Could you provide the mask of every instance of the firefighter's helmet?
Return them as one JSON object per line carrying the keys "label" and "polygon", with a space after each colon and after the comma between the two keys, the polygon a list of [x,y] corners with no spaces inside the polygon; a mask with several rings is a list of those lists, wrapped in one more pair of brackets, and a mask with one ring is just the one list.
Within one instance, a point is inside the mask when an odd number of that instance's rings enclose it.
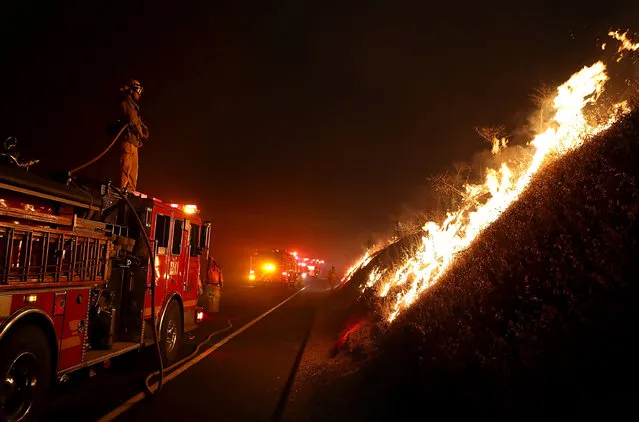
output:
{"label": "firefighter's helmet", "polygon": [[134,79],[132,79],[125,85],[121,88],[122,93],[123,92],[134,92],[138,94],[139,95],[141,95],[144,89],[143,88],[142,84],[138,81]]}

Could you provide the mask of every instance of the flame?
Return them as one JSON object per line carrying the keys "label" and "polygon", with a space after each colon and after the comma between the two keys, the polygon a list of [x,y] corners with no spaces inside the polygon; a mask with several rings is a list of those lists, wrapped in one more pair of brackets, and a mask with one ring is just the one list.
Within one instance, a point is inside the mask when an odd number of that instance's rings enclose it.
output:
{"label": "flame", "polygon": [[500,139],[496,137],[493,140],[493,145],[491,151],[492,154],[495,155],[499,153],[499,152],[507,147],[508,140],[504,137]]}
{"label": "flame", "polygon": [[[510,205],[515,202],[530,184],[533,177],[541,169],[608,128],[631,109],[626,102],[617,103],[607,111],[607,117],[596,122],[587,119],[583,109],[588,105],[595,104],[604,91],[604,86],[609,79],[603,62],[599,61],[592,65],[585,67],[571,76],[564,84],[558,87],[553,103],[555,112],[552,126],[536,136],[529,144],[532,153],[530,161],[515,169],[504,163],[497,169],[487,169],[483,185],[466,184],[460,209],[447,213],[446,219],[440,224],[430,221],[423,226],[424,234],[419,248],[413,256],[407,256],[401,264],[393,270],[386,268],[373,268],[363,289],[376,288],[378,297],[388,297],[392,303],[386,319],[391,323],[401,311],[412,305],[421,294],[439,280],[453,262],[456,256],[470,245],[484,229],[497,220]],[[611,36],[622,43],[619,51],[639,49],[639,44],[632,44],[623,33],[611,32]],[[371,260],[368,251],[347,273],[346,279]],[[497,140],[493,146],[493,154],[506,147],[505,141]]]}
{"label": "flame", "polygon": [[368,264],[372,258],[371,250],[367,250],[364,255],[357,260],[354,264],[349,267],[345,273],[344,278],[343,276],[342,281],[347,281],[352,277],[354,273]]}
{"label": "flame", "polygon": [[627,38],[628,30],[622,34],[617,31],[611,31],[607,34],[611,37],[619,41],[620,41],[620,45],[618,49],[618,58],[615,60],[618,62],[623,58],[626,51],[635,51],[639,50],[639,43],[633,43]]}
{"label": "flame", "polygon": [[348,282],[357,271],[368,265],[375,255],[376,253],[390,245],[396,241],[397,239],[394,237],[384,241],[386,242],[379,243],[367,249],[363,256],[357,259],[357,261],[348,268],[345,273],[341,280],[343,283]]}

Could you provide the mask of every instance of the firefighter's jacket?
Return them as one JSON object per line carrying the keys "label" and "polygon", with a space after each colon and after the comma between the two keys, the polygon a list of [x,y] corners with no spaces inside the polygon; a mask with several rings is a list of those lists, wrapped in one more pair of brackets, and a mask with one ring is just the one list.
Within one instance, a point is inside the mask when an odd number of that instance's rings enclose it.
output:
{"label": "firefighter's jacket", "polygon": [[206,277],[206,283],[215,285],[222,286],[223,282],[223,278],[221,270],[217,265],[215,261],[209,261]]}
{"label": "firefighter's jacket", "polygon": [[147,140],[149,135],[148,129],[141,119],[139,113],[139,107],[131,96],[128,95],[124,97],[120,103],[120,110],[121,114],[120,123],[123,125],[128,123],[129,126],[122,135],[122,140],[130,143],[137,147],[141,147],[143,141]]}

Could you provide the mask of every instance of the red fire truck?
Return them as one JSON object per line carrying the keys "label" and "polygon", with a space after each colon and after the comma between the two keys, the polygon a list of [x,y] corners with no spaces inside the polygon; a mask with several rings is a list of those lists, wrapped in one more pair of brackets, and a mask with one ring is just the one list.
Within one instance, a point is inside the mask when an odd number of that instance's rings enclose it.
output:
{"label": "red fire truck", "polygon": [[76,370],[93,366],[116,356],[158,343],[163,362],[167,364],[176,359],[183,333],[195,327],[201,315],[197,303],[201,256],[208,253],[211,224],[201,220],[197,206],[172,204],[135,192],[123,192],[106,184],[70,186],[37,176],[20,168],[2,165],[0,169],[0,377],[0,420],[21,420],[36,417],[49,390],[55,381]]}
{"label": "red fire truck", "polygon": [[289,251],[277,250],[259,250],[251,254],[249,262],[249,280],[270,283],[276,282],[284,284],[295,282],[297,275],[297,265],[293,256]]}

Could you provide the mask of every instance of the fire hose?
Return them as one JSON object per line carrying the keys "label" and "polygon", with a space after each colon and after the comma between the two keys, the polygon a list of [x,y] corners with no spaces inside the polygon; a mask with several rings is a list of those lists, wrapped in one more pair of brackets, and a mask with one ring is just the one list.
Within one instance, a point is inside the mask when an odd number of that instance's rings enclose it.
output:
{"label": "fire hose", "polygon": [[[227,326],[210,334],[205,340],[199,343],[194,351],[189,355],[181,360],[174,363],[168,367],[163,369],[163,371],[170,371],[175,368],[190,360],[200,352],[201,347],[211,341],[214,336],[230,330],[233,326],[229,318],[227,321]],[[150,383],[151,378],[159,374],[162,380],[161,371],[157,371],[148,375],[145,381],[145,386],[148,392],[151,392],[152,390]],[[158,383],[158,392],[161,385]]]}
{"label": "fire hose", "polygon": [[[153,337],[159,362],[159,370],[149,374],[145,380],[145,387],[148,394],[152,395],[159,392],[162,388],[165,371],[169,371],[189,360],[199,353],[200,349],[212,339],[216,335],[227,331],[233,327],[231,321],[227,319],[227,326],[210,334],[206,339],[198,344],[194,352],[179,361],[174,363],[168,367],[164,368],[163,356],[161,351],[156,318],[155,305],[155,284],[156,278],[154,269],[152,270],[151,291],[151,309],[153,332]],[[151,258],[151,262],[154,262],[155,256],[154,251],[150,239],[138,214],[134,211],[133,213],[144,237],[146,247]],[[130,201],[124,193],[119,189],[112,186],[112,189],[128,204],[131,209],[134,209]],[[150,379],[159,374],[158,386],[154,393],[149,383]]]}
{"label": "fire hose", "polygon": [[[161,390],[162,386],[164,369],[163,366],[163,358],[160,346],[155,308],[155,290],[156,278],[155,271],[154,269],[150,271],[152,275],[151,284],[151,317],[153,329],[153,338],[156,348],[160,368],[158,372],[160,376],[158,385],[157,393]],[[134,212],[133,213],[145,240],[145,244],[148,250],[152,265],[155,261],[155,253],[148,235],[141,220],[127,196],[119,189],[113,186],[111,187],[128,205]],[[153,394],[150,390],[149,393]]]}
{"label": "fire hose", "polygon": [[129,125],[128,123],[122,127],[113,140],[105,150],[97,156],[80,166],[75,168],[68,172],[69,177],[74,173],[92,164],[98,160],[106,154],[114,145],[124,131]]}
{"label": "fire hose", "polygon": [[[198,345],[193,353],[179,361],[165,368],[159,339],[157,320],[155,309],[155,292],[156,278],[155,271],[151,270],[151,318],[153,329],[153,338],[156,348],[159,364],[159,370],[148,375],[145,381],[145,386],[148,394],[152,395],[162,390],[164,371],[169,371],[195,356],[200,350],[202,346],[206,344],[216,335],[226,331],[232,328],[232,323],[227,319],[227,327],[211,334],[202,342]],[[111,149],[128,125],[126,123],[120,130],[108,147],[100,154],[91,160],[80,166],[69,171],[69,176],[78,171],[97,161]],[[151,241],[138,214],[134,210],[133,214],[142,234],[152,263],[155,263],[155,252],[151,244]],[[110,186],[127,204],[133,211],[134,207],[124,192],[114,186]],[[158,386],[155,392],[151,388],[149,384],[149,380],[159,374]]]}
{"label": "fire hose", "polygon": [[[156,348],[160,369],[148,375],[145,381],[145,385],[147,392],[152,395],[162,390],[164,372],[169,371],[189,360],[199,353],[201,347],[208,343],[214,336],[232,328],[232,323],[227,319],[227,327],[212,333],[202,342],[200,342],[193,353],[168,367],[164,368],[163,358],[160,346],[157,323],[155,308],[155,288],[156,280],[155,271],[152,270],[151,291],[151,317],[153,329],[153,338]],[[129,124],[124,124],[107,148],[97,156],[85,163],[69,171],[68,174],[69,178],[74,173],[94,163],[104,156],[115,144]],[[155,262],[155,253],[150,239],[138,214],[134,211],[134,215],[137,223],[143,235],[146,247],[152,262]],[[134,207],[125,194],[118,187],[110,186],[128,205],[133,211]],[[153,392],[149,384],[150,379],[158,374],[159,376],[157,391]]]}

